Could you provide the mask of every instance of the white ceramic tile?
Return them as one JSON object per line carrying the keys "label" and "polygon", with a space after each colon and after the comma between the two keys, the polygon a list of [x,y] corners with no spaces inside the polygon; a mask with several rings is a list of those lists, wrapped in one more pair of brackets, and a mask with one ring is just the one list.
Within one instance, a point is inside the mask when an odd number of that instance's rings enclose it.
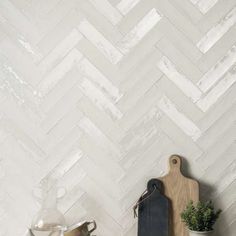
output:
{"label": "white ceramic tile", "polygon": [[164,96],[159,102],[158,106],[177,126],[179,126],[180,129],[194,140],[197,140],[201,135],[201,130],[190,120],[182,113],[178,110],[174,104],[166,97]]}
{"label": "white ceramic tile", "polygon": [[212,48],[217,41],[221,39],[224,35],[236,22],[236,8],[234,8],[216,25],[207,32],[201,40],[197,43],[197,47],[201,50],[201,52],[205,53]]}
{"label": "white ceramic tile", "polygon": [[86,20],[84,20],[79,24],[78,28],[81,33],[105,56],[111,63],[116,64],[121,60],[123,56],[121,52],[112,45],[99,31],[97,31],[95,27]]}
{"label": "white ceramic tile", "polygon": [[118,24],[122,19],[122,16],[118,10],[110,4],[108,0],[89,0],[98,10],[99,11],[114,25]]}
{"label": "white ceramic tile", "polygon": [[41,96],[43,96],[50,92],[51,89],[56,86],[57,83],[71,70],[82,57],[82,55],[77,49],[73,49],[54,69],[40,82],[39,86],[39,90],[41,94]]}
{"label": "white ceramic tile", "polygon": [[44,71],[46,72],[54,66],[60,62],[67,53],[75,47],[77,43],[81,40],[82,36],[76,29],[72,29],[72,31],[67,35],[65,39],[60,42],[45,58],[39,64],[40,68]]}
{"label": "white ceramic tile", "polygon": [[141,0],[122,0],[116,5],[118,6],[116,6],[119,11],[124,15],[128,14],[130,10],[131,11],[140,1]]}
{"label": "white ceramic tile", "polygon": [[200,99],[197,103],[198,107],[205,112],[214,104],[215,104],[220,97],[236,82],[235,68],[234,68],[226,74],[224,78],[220,80],[220,81],[215,87],[210,90],[204,98]]}
{"label": "white ceramic tile", "polygon": [[108,78],[105,77],[89,60],[85,59],[84,59],[78,64],[78,68],[81,74],[92,80],[94,84],[98,87],[110,98],[115,102],[119,101],[120,99],[123,95],[116,86],[113,85]]}
{"label": "white ceramic tile", "polygon": [[99,109],[103,110],[108,113],[108,115],[112,117],[114,119],[121,119],[123,115],[119,110],[113,103],[109,101],[109,99],[105,97],[103,93],[92,84],[88,79],[84,78],[83,79],[79,86],[82,91],[91,101],[95,103],[95,104]]}
{"label": "white ceramic tile", "polygon": [[224,57],[219,60],[208,72],[204,74],[202,78],[197,83],[199,87],[203,92],[207,92],[216,82],[220,80],[220,79],[230,68],[236,61],[236,46],[234,45],[227,53]]}
{"label": "white ceramic tile", "polygon": [[161,20],[161,16],[153,7],[153,9],[149,11],[137,25],[126,35],[124,37],[118,44],[117,46],[123,54],[125,54],[129,52],[133,47],[137,45],[148,32]]}
{"label": "white ceramic tile", "polygon": [[182,92],[194,102],[198,101],[202,94],[198,87],[194,85],[191,81],[192,80],[187,79],[182,73],[178,72],[175,66],[167,57],[163,56],[159,62],[158,61],[158,66],[161,71],[179,88]]}
{"label": "white ceramic tile", "polygon": [[200,11],[204,14],[206,14],[210,9],[214,7],[214,5],[219,1],[217,0],[198,0],[197,3],[197,5]]}

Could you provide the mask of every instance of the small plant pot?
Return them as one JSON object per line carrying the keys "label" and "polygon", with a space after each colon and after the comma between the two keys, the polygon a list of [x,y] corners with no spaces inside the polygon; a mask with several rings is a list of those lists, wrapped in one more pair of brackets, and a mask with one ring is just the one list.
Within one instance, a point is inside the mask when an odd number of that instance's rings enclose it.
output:
{"label": "small plant pot", "polygon": [[195,231],[189,230],[189,236],[213,236],[213,230],[211,231]]}

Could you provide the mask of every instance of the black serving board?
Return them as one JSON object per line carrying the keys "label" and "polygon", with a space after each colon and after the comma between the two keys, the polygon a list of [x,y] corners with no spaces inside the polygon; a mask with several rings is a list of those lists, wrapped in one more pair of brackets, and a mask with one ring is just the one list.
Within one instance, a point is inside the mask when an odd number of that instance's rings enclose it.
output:
{"label": "black serving board", "polygon": [[138,236],[168,236],[169,232],[169,202],[168,198],[163,195],[163,185],[161,181],[157,179],[150,179],[147,185],[147,192],[139,199],[138,218]]}

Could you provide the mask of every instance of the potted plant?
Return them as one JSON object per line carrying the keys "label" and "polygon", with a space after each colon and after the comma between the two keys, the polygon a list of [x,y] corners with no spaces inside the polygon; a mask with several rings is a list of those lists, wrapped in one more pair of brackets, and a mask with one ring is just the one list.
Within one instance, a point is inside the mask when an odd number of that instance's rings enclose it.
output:
{"label": "potted plant", "polygon": [[221,210],[220,209],[216,211],[212,202],[210,201],[204,202],[200,202],[200,201],[195,205],[194,206],[193,201],[190,201],[183,212],[181,213],[181,217],[183,221],[185,223],[189,230],[189,235],[192,236],[207,236],[212,234],[213,230],[213,226],[218,218],[221,212]]}

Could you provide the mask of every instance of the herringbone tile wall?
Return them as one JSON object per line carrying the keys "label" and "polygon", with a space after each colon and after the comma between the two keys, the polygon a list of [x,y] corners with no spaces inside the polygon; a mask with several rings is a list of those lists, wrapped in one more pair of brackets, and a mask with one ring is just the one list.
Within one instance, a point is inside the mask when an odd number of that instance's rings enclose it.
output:
{"label": "herringbone tile wall", "polygon": [[218,235],[234,236],[236,231],[236,147],[235,143],[236,131],[235,119],[236,115],[236,0],[0,0],[0,7],[0,186],[0,236],[25,236],[32,217],[39,207],[32,195],[32,189],[49,173],[57,174],[60,178],[60,185],[67,187],[67,194],[59,203],[59,207],[65,214],[69,224],[82,219],[96,219],[98,224],[97,236],[136,236],[136,221],[133,217],[132,206],[144,189],[146,181],[151,177],[163,175],[167,167],[167,159],[170,154],[177,153],[187,158],[186,171],[201,182],[201,195],[212,199],[224,210],[219,223]]}

